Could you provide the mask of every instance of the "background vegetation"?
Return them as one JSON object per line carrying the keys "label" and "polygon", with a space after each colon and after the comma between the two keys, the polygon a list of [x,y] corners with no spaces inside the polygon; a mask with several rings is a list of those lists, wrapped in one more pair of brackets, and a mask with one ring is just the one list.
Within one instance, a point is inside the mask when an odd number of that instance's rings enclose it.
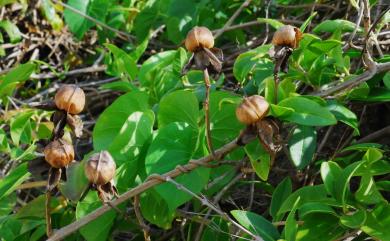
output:
{"label": "background vegetation", "polygon": [[[389,160],[390,128],[390,83],[389,26],[390,16],[388,2],[379,0],[322,1],[306,0],[139,0],[30,0],[1,0],[0,7],[0,240],[46,240],[45,195],[48,166],[41,162],[43,149],[52,132],[51,112],[33,108],[34,103],[49,100],[63,83],[77,84],[86,92],[87,104],[80,116],[84,124],[84,132],[80,139],[72,138],[69,129],[65,129],[65,137],[72,139],[77,160],[69,166],[50,202],[53,234],[50,240],[203,240],[346,240],[390,240],[390,164]],[[195,26],[205,26],[212,30],[216,39],[215,46],[222,49],[224,56],[222,74],[212,81],[210,103],[211,138],[221,158],[213,161],[208,151],[205,136],[204,108],[205,88],[201,70],[191,70],[184,76],[181,71],[191,55],[181,45],[188,31]],[[264,95],[271,105],[270,116],[280,121],[283,148],[273,161],[256,139],[243,147],[238,147],[234,140],[245,127],[237,121],[234,110],[243,97],[254,94]],[[107,149],[114,158],[117,165],[115,181],[120,197],[103,206],[95,190],[89,190],[83,167],[90,154]],[[289,60],[289,72],[280,75],[281,81],[277,88],[279,101],[275,102],[274,60],[269,54],[273,32],[284,24],[294,25],[304,32],[303,38]],[[161,180],[146,178],[153,174],[163,174],[172,170],[177,178]]]}

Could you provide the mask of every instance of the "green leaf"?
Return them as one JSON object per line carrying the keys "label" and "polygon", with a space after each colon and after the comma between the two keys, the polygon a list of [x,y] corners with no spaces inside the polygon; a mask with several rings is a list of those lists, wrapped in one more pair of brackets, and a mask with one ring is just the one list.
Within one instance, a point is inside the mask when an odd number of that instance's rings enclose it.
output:
{"label": "green leaf", "polygon": [[269,170],[270,172],[271,159],[269,154],[258,141],[253,141],[245,146],[245,151],[249,158],[252,166],[256,173],[260,178],[261,180],[266,181],[268,178]]}
{"label": "green leaf", "polygon": [[84,166],[84,162],[73,162],[67,167],[66,174],[66,182],[60,182],[59,186],[58,186],[61,192],[66,198],[72,200],[70,201],[76,202],[81,199],[82,194],[86,191],[89,186],[89,183],[85,175]]}
{"label": "green leaf", "polygon": [[336,118],[338,120],[353,128],[356,132],[358,134],[360,133],[358,127],[358,123],[357,116],[351,111],[347,108],[339,104],[335,101],[329,101],[327,107],[330,111]]}
{"label": "green leaf", "polygon": [[304,225],[299,226],[296,238],[296,241],[312,241],[314,240],[319,241],[323,241],[336,240],[344,234],[346,230],[339,225],[339,218],[332,215],[321,213],[315,213],[310,215],[306,215],[302,220]]}
{"label": "green leaf", "polygon": [[107,150],[118,136],[123,128],[126,127],[129,117],[135,112],[141,112],[149,110],[148,100],[148,96],[144,93],[140,92],[133,92],[123,95],[117,99],[107,108],[104,111],[99,117],[94,128],[93,133],[93,144],[95,150]]}
{"label": "green leaf", "polygon": [[290,177],[286,177],[283,181],[278,184],[273,193],[270,206],[270,214],[273,218],[274,221],[279,221],[277,218],[277,214],[283,202],[288,198],[292,191],[292,185]]}
{"label": "green leaf", "polygon": [[258,18],[257,21],[261,23],[265,23],[270,24],[273,28],[277,29],[285,25],[283,23],[279,21],[274,19],[264,18]]}
{"label": "green leaf", "polygon": [[300,198],[298,197],[293,207],[286,220],[286,223],[284,231],[286,240],[291,241],[295,241],[297,232],[298,225],[296,220],[295,219],[295,214],[297,209],[297,205],[299,201]]}
{"label": "green leaf", "polygon": [[358,143],[360,144],[355,144],[345,148],[340,151],[340,152],[353,151],[366,151],[370,148],[381,148],[382,146],[381,144],[375,143]]}
{"label": "green leaf", "polygon": [[17,67],[8,72],[7,75],[0,79],[4,80],[0,83],[0,97],[11,94],[17,85],[22,83],[29,79],[30,75],[35,71],[36,65],[32,63],[28,63],[24,64],[21,64]]}
{"label": "green leaf", "polygon": [[[338,30],[340,30],[343,32],[353,32],[356,26],[356,24],[346,20],[339,19],[335,20],[326,20],[317,25],[313,30],[314,33],[319,34],[322,32],[328,32],[333,33]],[[362,32],[362,28],[360,27],[358,27],[358,33],[360,33]]]}
{"label": "green leaf", "polygon": [[198,102],[196,96],[192,92],[181,90],[170,93],[162,98],[159,105],[158,116],[158,120],[159,128],[163,127],[171,123],[176,122],[184,122],[189,124],[193,129],[198,129],[197,121],[199,116],[199,111]]}
{"label": "green leaf", "polygon": [[156,102],[167,93],[176,87],[181,85],[181,70],[187,61],[187,53],[182,47],[177,50],[172,50],[158,53],[152,56],[143,63],[140,69],[139,73],[138,78],[142,86],[148,88],[150,92],[151,98]]}
{"label": "green leaf", "polygon": [[112,62],[108,66],[107,72],[115,76],[120,76],[124,74],[126,75],[129,80],[134,81],[138,72],[138,67],[137,69],[136,61],[129,55],[124,51],[116,46],[112,44],[106,44],[105,46],[108,48],[110,52],[113,56]]}
{"label": "green leaf", "polygon": [[[83,17],[76,13],[70,10],[66,9],[64,11],[64,17],[67,25],[68,25],[70,30],[75,34],[77,38],[81,39],[84,34],[89,28],[93,26],[93,24]],[[91,0],[80,1],[76,0],[68,0],[67,4],[72,7],[84,14],[88,14],[88,7],[91,1]]]}
{"label": "green leaf", "polygon": [[[13,210],[17,202],[17,199],[16,192],[14,192],[2,198],[0,198],[0,217],[9,215]],[[1,225],[1,220],[0,222],[0,227]]]}
{"label": "green leaf", "polygon": [[[80,232],[83,237],[88,241],[106,241],[110,233],[110,230],[113,224],[116,214],[114,210],[111,210],[100,216],[86,225],[80,228]],[[86,197],[82,201],[78,202],[76,209],[76,219],[78,220],[90,213],[96,209],[102,206],[102,202],[98,197],[96,191],[90,191]]]}
{"label": "green leaf", "polygon": [[62,29],[64,24],[61,17],[57,14],[55,10],[55,6],[53,4],[50,0],[43,0],[41,1],[40,10],[45,18],[50,24],[54,30],[59,31]]}
{"label": "green leaf", "polygon": [[389,72],[385,73],[385,74],[383,78],[383,82],[387,89],[390,89],[390,72]]}
{"label": "green leaf", "polygon": [[149,42],[149,36],[147,36],[135,49],[134,51],[133,51],[129,54],[132,59],[136,62],[137,62],[144,53],[148,46]]}
{"label": "green leaf", "polygon": [[341,175],[336,179],[335,186],[335,198],[340,202],[343,204],[344,208],[346,207],[346,198],[349,188],[349,182],[352,177],[358,169],[363,162],[355,162],[346,167],[341,173]]}
{"label": "green leaf", "polygon": [[289,115],[282,118],[284,120],[307,126],[322,126],[333,125],[337,123],[337,121],[333,114],[324,107],[323,107],[316,102],[308,99],[304,97],[296,96],[294,97],[290,97],[281,101],[278,105],[284,107],[290,108],[295,111]]}
{"label": "green leaf", "polygon": [[[241,99],[237,96],[225,91],[215,91],[210,94],[210,101],[209,105],[210,111],[211,135],[213,144],[215,149],[219,148],[231,141],[238,136],[240,132],[244,126],[237,120],[235,112],[237,106]],[[226,157],[236,160],[242,159],[244,152],[240,149],[228,154],[230,155]],[[225,102],[228,98],[231,102]]]}
{"label": "green leaf", "polygon": [[94,149],[97,151],[103,150],[107,150],[111,153],[117,164],[119,170],[123,164],[126,165],[126,178],[118,178],[118,186],[126,189],[130,186],[138,171],[140,153],[142,152],[145,144],[150,138],[152,134],[152,130],[154,123],[154,113],[149,109],[148,102],[148,96],[140,92],[131,92],[120,97],[101,114],[93,130]]}
{"label": "green leaf", "polygon": [[321,213],[330,214],[336,216],[337,216],[337,214],[329,205],[321,203],[322,202],[307,202],[300,207],[299,211],[299,215],[302,219],[303,218],[307,215],[315,213]]}
{"label": "green leaf", "polygon": [[385,201],[385,200],[377,189],[376,184],[374,180],[370,174],[366,174],[362,176],[359,189],[356,191],[355,196],[356,200],[357,200],[362,203],[369,204],[376,204]]}
{"label": "green leaf", "polygon": [[176,210],[170,210],[166,201],[159,196],[153,189],[151,189],[142,194],[140,200],[140,205],[142,214],[145,219],[161,228],[166,229],[171,229],[171,224],[175,216]]}
{"label": "green leaf", "polygon": [[347,227],[352,228],[354,229],[359,228],[365,223],[367,216],[365,211],[363,210],[357,210],[357,211],[351,214],[347,214],[340,217],[340,223]]}
{"label": "green leaf", "polygon": [[341,176],[342,172],[342,170],[338,164],[334,162],[330,161],[328,162],[323,162],[321,165],[321,176],[324,184],[328,193],[332,195],[334,197],[336,197],[336,191],[335,186],[336,188],[336,182],[337,178]]}
{"label": "green leaf", "polygon": [[107,83],[100,86],[100,89],[106,89],[123,92],[128,92],[132,91],[136,89],[130,82],[126,81],[114,81],[116,82]]}
{"label": "green leaf", "polygon": [[390,91],[388,88],[378,87],[370,90],[368,95],[366,96],[357,96],[352,99],[366,102],[386,102],[390,101]]}
{"label": "green leaf", "polygon": [[[18,27],[13,23],[7,20],[3,20],[5,21],[0,21],[0,28],[4,29],[4,30],[7,34],[9,37],[11,43],[15,43],[19,42],[22,38],[22,35]],[[1,6],[1,2],[0,4]]]}
{"label": "green leaf", "polygon": [[10,172],[9,174],[0,180],[0,199],[10,194],[11,193],[22,183],[30,176],[30,174],[27,169],[27,163],[23,163]]}
{"label": "green leaf", "polygon": [[278,105],[271,104],[270,111],[272,116],[279,118],[285,118],[290,115],[294,112],[294,109],[280,106]]}
{"label": "green leaf", "polygon": [[266,241],[270,241],[277,240],[280,236],[279,232],[278,231],[273,225],[273,224],[263,217],[254,213],[248,211],[234,210],[230,212],[236,220],[243,226],[253,233],[254,234],[259,236],[265,240]]}
{"label": "green leaf", "polygon": [[[193,153],[196,148],[196,144],[198,135],[198,131],[185,123],[181,123],[173,122],[159,129],[158,134],[151,144],[146,157],[145,163],[146,173],[148,176],[152,174],[163,174],[174,169],[178,165],[182,165],[187,164],[192,157]],[[183,191],[178,190],[176,186],[170,183],[164,183],[154,188],[160,196],[167,202],[170,210],[174,210],[179,206],[190,200],[193,197]],[[197,194],[201,190],[207,182],[209,177],[209,168],[198,168],[187,174],[182,175],[176,178],[176,181]]]}
{"label": "green leaf", "polygon": [[[30,201],[20,209],[18,211],[15,216],[17,218],[22,220],[23,219],[41,219],[41,220],[45,218],[45,209],[46,195],[43,194],[39,196]],[[50,207],[54,209],[55,208],[60,204],[56,198],[52,198],[51,201]]]}
{"label": "green leaf", "polygon": [[388,241],[390,236],[390,205],[386,203],[382,203],[384,204],[379,205],[371,212],[367,213],[367,218],[365,223],[364,224],[361,228],[362,231],[375,238],[379,240]]}
{"label": "green leaf", "polygon": [[317,12],[313,12],[305,21],[301,26],[300,29],[301,32],[304,32],[306,28],[311,22],[313,18],[317,15]]}
{"label": "green leaf", "polygon": [[9,4],[16,2],[16,0],[0,0],[0,5],[1,7],[6,5]]}
{"label": "green leaf", "polygon": [[368,148],[366,152],[363,157],[363,160],[370,164],[371,164],[382,159],[383,156],[382,151],[376,148]]}
{"label": "green leaf", "polygon": [[20,141],[21,141],[26,144],[30,144],[32,133],[32,129],[30,121],[31,116],[34,114],[34,111],[24,111],[26,112],[22,112],[15,117],[15,118],[11,119],[10,128],[11,139],[16,146],[19,146]]}
{"label": "green leaf", "polygon": [[[82,13],[100,21],[104,22],[107,11],[109,9],[110,1],[104,0],[85,0],[81,1],[77,0],[70,0],[66,3],[70,6],[76,9]],[[78,39],[82,39],[86,31],[88,31],[91,27],[95,25],[95,24],[81,15],[67,8],[64,11],[64,17],[66,22],[70,29],[75,35]]]}
{"label": "green leaf", "polygon": [[246,52],[239,55],[236,60],[233,67],[233,73],[236,79],[240,82],[244,82],[248,80],[249,74],[256,75],[257,79],[255,84],[259,84],[266,77],[272,75],[272,65],[273,67],[272,61],[264,57],[268,52],[272,45],[264,45],[251,50]]}
{"label": "green leaf", "polygon": [[316,147],[317,143],[317,134],[315,128],[306,126],[299,126],[295,128],[291,137],[288,142],[289,142],[289,152],[294,165],[299,169],[305,168],[311,161],[315,152]]}
{"label": "green leaf", "polygon": [[324,185],[316,185],[314,186],[306,186],[301,188],[297,190],[293,193],[285,200],[284,201],[279,210],[277,215],[280,215],[286,212],[291,211],[297,199],[300,198],[297,206],[298,210],[303,203],[313,202],[334,203],[334,200],[328,197],[327,198],[327,193]]}

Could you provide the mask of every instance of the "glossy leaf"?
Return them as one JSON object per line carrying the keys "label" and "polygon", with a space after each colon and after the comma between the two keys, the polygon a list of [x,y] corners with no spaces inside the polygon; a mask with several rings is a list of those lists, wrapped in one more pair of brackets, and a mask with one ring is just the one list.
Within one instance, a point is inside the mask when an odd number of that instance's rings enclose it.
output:
{"label": "glossy leaf", "polygon": [[0,180],[0,199],[10,194],[11,193],[22,183],[31,175],[28,171],[27,168],[27,163],[23,163],[10,172],[9,174]]}
{"label": "glossy leaf", "polygon": [[273,218],[273,220],[278,221],[277,218],[277,214],[283,202],[289,197],[292,192],[292,186],[291,179],[287,177],[284,180],[278,184],[273,193],[270,206],[270,214]]}
{"label": "glossy leaf", "polygon": [[248,211],[234,210],[230,212],[236,220],[243,226],[249,230],[253,233],[258,235],[266,241],[271,241],[276,240],[278,239],[280,235],[278,231],[273,225],[273,224],[263,217],[257,214]]}
{"label": "glossy leaf", "polygon": [[289,140],[289,152],[294,165],[299,169],[305,168],[311,161],[315,152],[317,140],[317,135],[316,131],[313,127],[303,126],[299,126],[295,128],[291,137]]}
{"label": "glossy leaf", "polygon": [[269,154],[262,146],[258,141],[253,141],[245,146],[245,151],[249,158],[252,166],[255,171],[257,175],[261,180],[266,181],[268,178],[269,170],[270,172],[271,159]]}
{"label": "glossy leaf", "polygon": [[196,96],[192,92],[180,90],[171,93],[162,98],[159,105],[158,116],[158,123],[160,128],[174,122],[185,122],[189,124],[192,128],[197,129],[198,125],[197,123],[199,115],[199,108],[198,102]]}
{"label": "glossy leaf", "polygon": [[334,101],[329,101],[327,106],[330,111],[336,118],[338,120],[348,125],[355,130],[357,134],[359,134],[358,123],[356,115],[351,111],[349,109]]}
{"label": "glossy leaf", "polygon": [[[145,162],[146,173],[148,176],[152,174],[162,174],[174,169],[178,165],[183,165],[188,163],[192,156],[195,149],[198,135],[198,132],[187,124],[183,123],[173,122],[160,129],[156,137],[151,144]],[[164,183],[154,188],[160,196],[167,202],[168,206],[171,211],[186,202],[191,200],[192,196],[183,191],[178,190],[176,186],[170,183]],[[209,177],[209,168],[198,168],[191,172],[177,177],[175,180],[183,185],[187,188],[196,193],[200,191],[207,182]]]}
{"label": "glossy leaf", "polygon": [[277,105],[284,107],[290,108],[294,110],[294,112],[287,116],[283,117],[284,120],[307,126],[319,126],[334,125],[337,121],[333,114],[324,107],[313,101],[303,97],[295,96],[297,97],[291,97],[283,100]]}

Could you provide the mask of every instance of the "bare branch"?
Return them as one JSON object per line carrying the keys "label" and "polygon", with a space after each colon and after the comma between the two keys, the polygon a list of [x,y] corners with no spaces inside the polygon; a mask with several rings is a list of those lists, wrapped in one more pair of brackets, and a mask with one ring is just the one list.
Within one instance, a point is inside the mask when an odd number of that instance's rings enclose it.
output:
{"label": "bare branch", "polygon": [[228,28],[234,21],[239,15],[245,7],[249,6],[251,0],[246,0],[236,11],[225,24],[221,29],[217,30],[217,31],[214,37],[217,38],[223,33],[225,32],[226,28]]}
{"label": "bare branch", "polygon": [[[47,241],[58,241],[71,234],[79,229],[112,209],[113,206],[117,206],[122,203],[147,190],[163,182],[164,181],[153,178],[154,179],[148,179],[144,182],[136,187],[126,192],[121,195],[116,199],[110,202],[112,205],[105,205],[99,208],[80,219],[60,229],[53,234]],[[162,175],[166,177],[174,178],[182,174],[184,169],[188,171],[192,171],[200,166],[204,166],[215,159],[213,155],[209,155],[196,160],[190,160],[188,164],[185,165],[181,168],[177,168],[168,172]],[[239,147],[237,138],[231,142],[216,150],[215,153],[215,157],[219,160],[224,156]],[[246,143],[242,144],[247,144],[255,138],[250,138],[249,140],[245,139]]]}

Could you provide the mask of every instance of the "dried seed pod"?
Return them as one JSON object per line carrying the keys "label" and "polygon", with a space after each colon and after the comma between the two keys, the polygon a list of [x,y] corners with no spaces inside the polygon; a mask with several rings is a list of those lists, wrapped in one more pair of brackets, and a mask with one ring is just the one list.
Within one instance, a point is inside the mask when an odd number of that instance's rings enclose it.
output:
{"label": "dried seed pod", "polygon": [[111,181],[113,178],[115,174],[116,166],[115,162],[113,158],[108,151],[102,151],[99,153],[93,154],[86,163],[85,166],[85,173],[89,181],[94,184],[99,185],[103,185]]}
{"label": "dried seed pod", "polygon": [[294,27],[290,25],[286,25],[281,27],[275,32],[272,40],[272,44],[275,46],[285,46],[293,48],[297,48],[299,44],[299,42],[302,38],[302,33],[299,28]]}
{"label": "dried seed pod", "polygon": [[81,112],[84,108],[85,102],[85,95],[83,90],[75,85],[63,85],[57,92],[55,96],[55,103],[58,109],[63,110],[71,114],[77,114]]}
{"label": "dried seed pod", "polygon": [[265,99],[264,97],[257,95],[252,95],[254,96],[246,97],[244,98],[241,104],[237,107],[236,112],[236,116],[239,121],[247,125],[250,125],[255,123],[260,120],[266,116],[269,110],[269,104]]}
{"label": "dried seed pod", "polygon": [[192,52],[196,52],[198,49],[203,47],[208,49],[213,48],[214,44],[214,38],[211,31],[208,28],[204,27],[200,27],[196,26],[190,32],[189,31],[185,40],[185,45],[188,51]]}
{"label": "dried seed pod", "polygon": [[44,153],[45,159],[52,167],[57,168],[61,168],[67,166],[70,162],[74,160],[74,150],[72,145],[61,139],[60,139],[50,142],[44,149]]}

